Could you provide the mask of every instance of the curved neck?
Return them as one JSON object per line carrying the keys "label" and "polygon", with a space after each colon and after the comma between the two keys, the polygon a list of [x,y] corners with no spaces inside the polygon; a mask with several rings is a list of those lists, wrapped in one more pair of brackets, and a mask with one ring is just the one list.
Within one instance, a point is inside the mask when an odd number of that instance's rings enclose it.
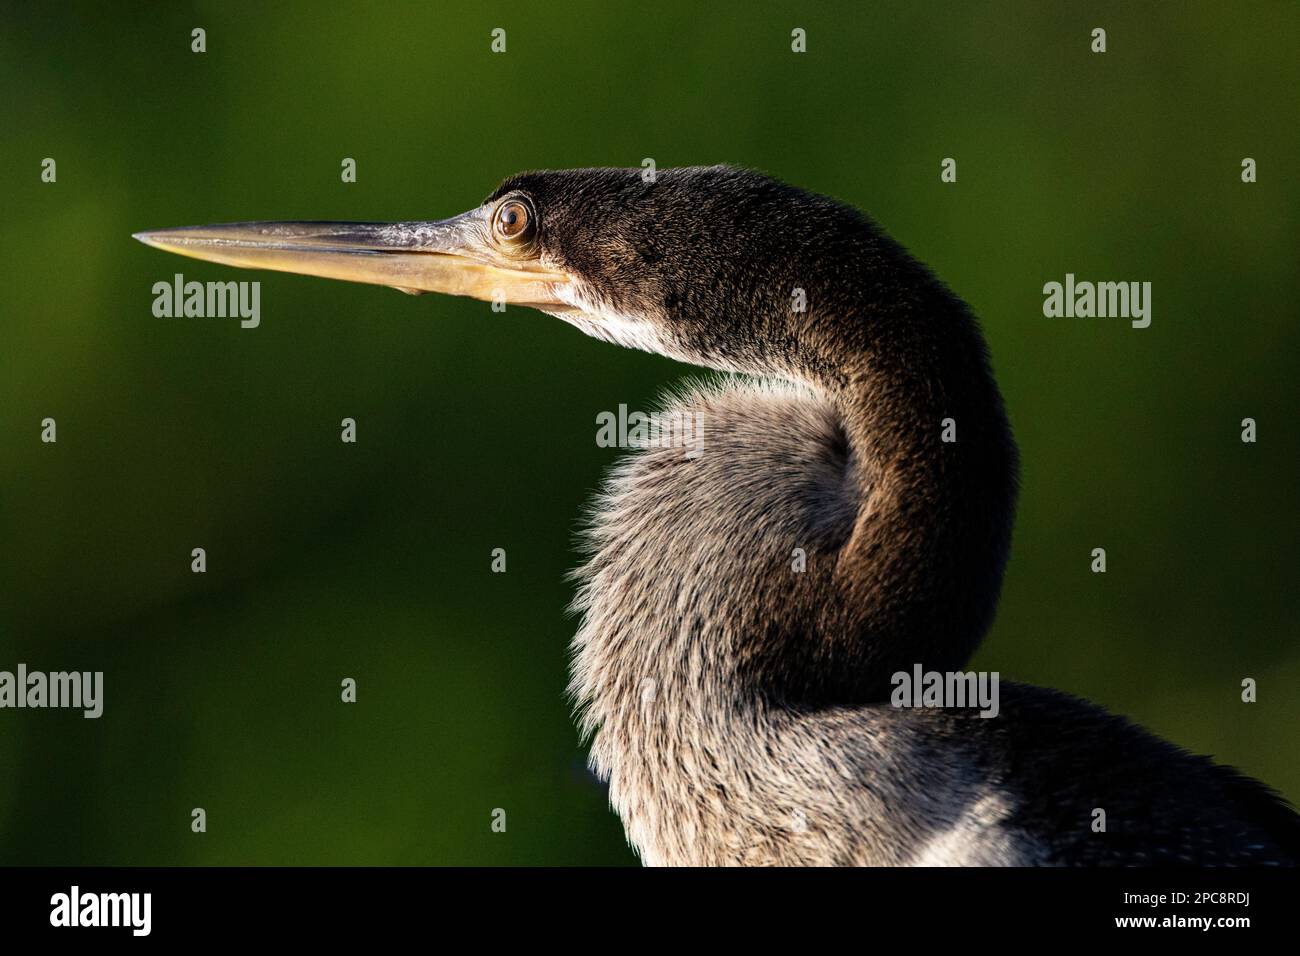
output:
{"label": "curved neck", "polygon": [[[575,643],[574,697],[588,708],[586,728],[648,712],[672,728],[685,711],[704,719],[749,711],[754,701],[789,710],[850,706],[888,699],[893,673],[956,669],[965,663],[991,624],[1009,550],[1016,489],[1017,453],[979,328],[964,304],[887,238],[854,219],[840,227],[838,218],[814,235],[792,234],[761,283],[727,288],[725,276],[716,276],[705,323],[662,321],[660,331],[690,345],[679,350],[698,365],[804,382],[813,393],[790,386],[774,390],[739,383],[681,399],[681,407],[704,416],[708,452],[694,462],[672,449],[644,451],[620,470],[603,500],[578,606],[588,612]],[[648,679],[658,701],[672,700],[675,708],[636,705],[639,683]],[[791,312],[789,289],[806,289],[807,310]]]}
{"label": "curved neck", "polygon": [[809,700],[847,704],[886,698],[892,674],[920,664],[927,670],[957,670],[968,660],[992,622],[1009,551],[1017,485],[1017,451],[977,323],[961,301],[932,279],[923,292],[831,322],[813,324],[803,338],[813,357],[812,376],[841,414],[859,504],[852,528],[835,561],[833,599],[822,616],[818,667],[807,675]]}

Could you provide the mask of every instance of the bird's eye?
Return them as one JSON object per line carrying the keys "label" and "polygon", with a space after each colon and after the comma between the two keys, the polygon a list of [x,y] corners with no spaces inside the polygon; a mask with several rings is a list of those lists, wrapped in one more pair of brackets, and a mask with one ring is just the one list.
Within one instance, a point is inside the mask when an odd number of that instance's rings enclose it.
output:
{"label": "bird's eye", "polygon": [[512,199],[503,203],[497,208],[494,218],[494,231],[499,238],[515,242],[527,237],[532,227],[532,217],[530,207],[523,200]]}

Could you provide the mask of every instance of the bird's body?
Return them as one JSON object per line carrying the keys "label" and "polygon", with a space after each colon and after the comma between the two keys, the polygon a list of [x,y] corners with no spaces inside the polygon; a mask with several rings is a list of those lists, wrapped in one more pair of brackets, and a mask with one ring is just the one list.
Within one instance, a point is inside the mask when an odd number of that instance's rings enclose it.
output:
{"label": "bird's body", "polygon": [[961,669],[991,624],[1010,545],[1018,457],[978,326],[963,303],[865,217],[846,206],[741,169],[713,167],[665,171],[649,183],[634,169],[527,173],[507,181],[477,209],[441,224],[244,224],[147,234],[145,241],[200,258],[523,303],[561,317],[587,333],[735,376],[686,390],[670,404],[704,426],[702,447],[649,447],[619,466],[592,514],[576,606],[584,617],[574,642],[571,687],[596,768],[642,859],[652,864],[1117,865],[1295,863],[1300,857],[1300,818],[1265,786],[1191,755],[1092,705],[1054,692],[1004,683],[997,718],[958,708],[902,710],[889,703],[891,676],[899,671]]}

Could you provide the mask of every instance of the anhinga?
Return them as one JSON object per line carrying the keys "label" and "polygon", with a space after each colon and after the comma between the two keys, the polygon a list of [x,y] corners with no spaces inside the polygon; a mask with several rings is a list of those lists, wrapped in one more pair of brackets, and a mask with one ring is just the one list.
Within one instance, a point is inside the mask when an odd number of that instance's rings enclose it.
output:
{"label": "anhinga", "polygon": [[669,445],[637,452],[614,472],[593,516],[576,605],[584,615],[573,645],[571,688],[597,769],[641,859],[654,864],[1292,864],[1300,858],[1300,817],[1265,785],[1198,757],[1082,700],[1047,689],[1004,683],[996,719],[962,708],[899,709],[889,703],[890,676],[899,671],[961,669],[991,624],[1010,543],[1017,483],[1017,452],[977,323],[963,302],[859,211],[749,171],[722,166],[666,170],[648,182],[639,168],[528,172],[505,181],[481,206],[448,220],[394,223],[260,222],[151,231],[136,238],[166,250],[211,261],[527,305],[566,320],[592,336],[741,376],[686,391],[673,404],[706,424],[704,454]]}

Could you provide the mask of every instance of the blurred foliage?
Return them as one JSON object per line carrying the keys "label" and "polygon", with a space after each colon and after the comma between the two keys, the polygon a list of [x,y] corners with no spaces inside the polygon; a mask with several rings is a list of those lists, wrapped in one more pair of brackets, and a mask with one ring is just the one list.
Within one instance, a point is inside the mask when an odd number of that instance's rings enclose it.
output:
{"label": "blurred foliage", "polygon": [[[232,279],[232,270],[166,256],[128,238],[137,229],[243,219],[439,218],[476,204],[502,177],[524,168],[738,162],[862,206],[931,266],[981,314],[1023,453],[1023,496],[1002,609],[977,665],[1096,699],[1186,746],[1236,764],[1299,799],[1296,485],[1298,44],[1296,4],[1094,4],[1071,13],[1047,3],[591,3],[5,5],[0,62],[5,281],[0,284],[0,668],[106,670],[106,712],[97,722],[70,712],[0,711],[0,863],[620,863],[634,860],[584,761],[564,696],[574,529],[614,454],[593,444],[595,413],[624,403],[642,409],[687,368],[596,342],[537,313],[263,273],[261,328],[243,331],[235,320],[154,318],[151,284],[172,277]],[[1064,276],[1153,282],[1153,325],[1043,318],[1041,285]],[[1109,574],[1087,573],[1090,548],[1108,548]],[[490,549],[508,548],[509,573],[488,574]],[[342,676],[359,680],[359,703],[338,703]],[[1260,681],[1259,704],[1238,702],[1243,676]],[[1238,441],[1242,417],[1259,420],[1259,444]],[[190,808],[207,808],[209,833],[190,834]],[[343,416],[359,421],[358,445],[338,441]],[[940,184],[939,161],[958,158],[958,184]],[[489,53],[489,30],[507,28],[508,53]],[[1108,29],[1109,52],[1089,53],[1089,31]],[[1259,183],[1240,183],[1242,157],[1258,159]],[[43,417],[58,419],[58,444],[39,443]],[[808,30],[808,54],[789,52],[793,26]],[[194,546],[208,549],[208,573],[189,572]],[[358,182],[340,183],[342,157],[357,158]],[[193,27],[207,29],[207,53],[189,52]],[[45,156],[58,160],[57,184],[39,181]],[[495,807],[508,810],[507,834],[488,828]]]}

